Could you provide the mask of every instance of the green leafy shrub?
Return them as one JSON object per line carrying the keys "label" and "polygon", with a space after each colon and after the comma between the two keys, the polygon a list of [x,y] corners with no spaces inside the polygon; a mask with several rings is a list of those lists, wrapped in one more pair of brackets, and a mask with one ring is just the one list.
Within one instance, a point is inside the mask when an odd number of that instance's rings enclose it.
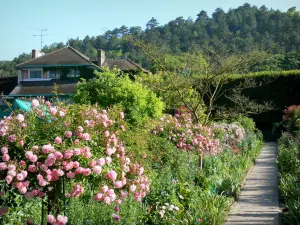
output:
{"label": "green leafy shrub", "polygon": [[97,104],[103,107],[118,106],[122,107],[127,115],[130,122],[137,124],[141,124],[151,118],[157,118],[161,116],[164,108],[164,103],[150,90],[141,84],[142,83],[131,81],[127,75],[120,75],[118,70],[115,69],[110,71],[105,69],[103,72],[95,72],[96,78],[87,81],[83,81],[78,84],[76,92],[74,96],[75,102],[86,104],[86,103]]}
{"label": "green leafy shrub", "polygon": [[283,121],[282,122],[283,124],[286,128],[288,132],[294,136],[300,136],[299,134],[300,130],[300,106],[293,105],[289,107],[284,111]]}

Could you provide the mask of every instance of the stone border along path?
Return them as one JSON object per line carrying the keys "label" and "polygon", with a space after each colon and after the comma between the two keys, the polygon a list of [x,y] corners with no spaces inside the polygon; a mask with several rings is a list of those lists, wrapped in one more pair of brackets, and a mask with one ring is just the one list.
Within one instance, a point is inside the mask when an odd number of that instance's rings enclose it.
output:
{"label": "stone border along path", "polygon": [[278,176],[278,171],[276,163],[277,151],[277,147],[275,142],[264,143],[262,151],[256,160],[256,162],[247,176],[247,179],[243,187],[238,200],[231,208],[227,221],[224,225],[249,225],[253,224],[266,225],[279,225],[279,193],[277,184]]}

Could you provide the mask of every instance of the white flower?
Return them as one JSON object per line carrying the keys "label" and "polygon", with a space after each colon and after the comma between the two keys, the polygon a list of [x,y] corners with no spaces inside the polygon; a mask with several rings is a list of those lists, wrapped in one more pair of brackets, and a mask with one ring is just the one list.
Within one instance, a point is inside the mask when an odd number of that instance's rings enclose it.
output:
{"label": "white flower", "polygon": [[185,198],[181,195],[179,195],[180,200],[181,199],[183,199]]}
{"label": "white flower", "polygon": [[176,206],[176,207],[173,208],[178,211],[179,209],[180,208]]}
{"label": "white flower", "polygon": [[169,203],[165,203],[165,205],[169,206]]}
{"label": "white flower", "polygon": [[166,206],[163,206],[160,208],[165,209],[166,209]]}
{"label": "white flower", "polygon": [[165,211],[164,210],[160,210],[162,211],[159,211],[159,213],[161,217],[161,219],[164,215]]}

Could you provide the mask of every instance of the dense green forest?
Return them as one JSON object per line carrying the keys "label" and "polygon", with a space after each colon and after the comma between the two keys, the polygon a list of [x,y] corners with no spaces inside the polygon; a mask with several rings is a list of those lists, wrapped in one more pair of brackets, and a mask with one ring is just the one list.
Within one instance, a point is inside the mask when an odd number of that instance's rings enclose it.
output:
{"label": "dense green forest", "polygon": [[[146,68],[150,68],[151,64],[138,48],[131,44],[125,37],[127,35],[134,35],[146,42],[158,46],[161,52],[165,54],[179,54],[185,52],[200,52],[207,47],[221,46],[230,50],[230,54],[236,54],[242,52],[248,52],[254,50],[265,51],[272,55],[270,59],[252,68],[252,71],[273,70],[281,70],[300,69],[300,12],[293,7],[284,12],[277,10],[269,9],[265,6],[257,7],[247,3],[235,9],[229,9],[227,13],[218,7],[210,17],[207,12],[202,10],[195,19],[179,17],[164,25],[160,25],[156,18],[151,18],[147,24],[145,29],[137,26],[128,28],[124,25],[119,28],[107,31],[103,34],[98,36],[86,36],[82,41],[78,38],[68,40],[68,44],[90,57],[97,57],[97,49],[101,48],[105,50],[107,58],[114,58],[127,57],[139,63]],[[23,53],[11,61],[0,61],[0,76],[9,76],[16,75],[14,68],[15,65],[31,58],[30,54]],[[54,43],[43,48],[43,52],[47,53],[64,46],[64,43]]]}

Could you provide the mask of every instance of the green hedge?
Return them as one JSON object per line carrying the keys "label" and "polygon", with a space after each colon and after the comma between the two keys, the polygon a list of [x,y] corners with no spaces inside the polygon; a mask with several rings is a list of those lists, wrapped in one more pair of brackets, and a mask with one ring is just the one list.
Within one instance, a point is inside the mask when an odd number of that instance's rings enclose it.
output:
{"label": "green hedge", "polygon": [[[256,81],[257,84],[262,83],[263,85],[253,88],[245,89],[242,93],[250,98],[250,99],[255,100],[260,103],[262,103],[266,101],[271,102],[276,106],[276,109],[269,112],[251,116],[257,124],[260,129],[272,129],[272,124],[276,123],[281,121],[283,110],[287,107],[294,104],[300,104],[300,70],[293,70],[289,71],[270,71],[254,73],[234,75],[231,75],[232,80],[223,88],[229,88],[240,83],[245,79],[252,78]],[[219,99],[218,104],[223,105],[230,106],[232,103],[224,97]]]}

